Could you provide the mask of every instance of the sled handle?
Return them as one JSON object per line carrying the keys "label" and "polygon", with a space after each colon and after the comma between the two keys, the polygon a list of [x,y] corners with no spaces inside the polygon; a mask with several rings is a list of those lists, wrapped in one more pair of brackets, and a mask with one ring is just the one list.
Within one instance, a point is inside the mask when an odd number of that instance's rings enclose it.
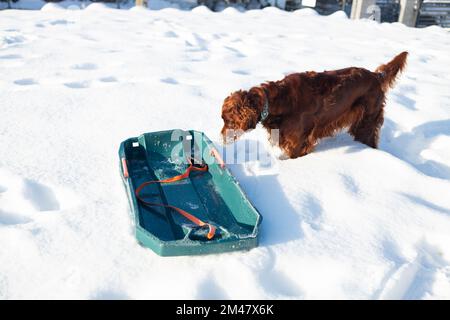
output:
{"label": "sled handle", "polygon": [[129,178],[129,174],[127,164],[126,158],[124,156],[121,160],[122,164],[123,174],[124,178]]}
{"label": "sled handle", "polygon": [[221,156],[218,151],[214,148],[212,148],[211,153],[211,155],[215,157],[220,167],[223,169],[225,168],[225,164]]}

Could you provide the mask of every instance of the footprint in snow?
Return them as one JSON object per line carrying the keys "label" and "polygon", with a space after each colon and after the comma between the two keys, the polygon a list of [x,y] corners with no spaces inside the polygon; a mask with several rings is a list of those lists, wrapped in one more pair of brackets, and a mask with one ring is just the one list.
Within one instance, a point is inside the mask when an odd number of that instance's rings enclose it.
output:
{"label": "footprint in snow", "polygon": [[117,78],[116,78],[113,76],[106,76],[108,77],[103,77],[99,79],[99,81],[107,83],[117,82],[118,81]]}
{"label": "footprint in snow", "polygon": [[0,186],[0,225],[5,225],[9,226],[23,224],[33,221],[31,215],[35,212],[54,211],[60,209],[60,203],[55,194],[52,188],[30,179],[23,179],[1,171],[0,174],[0,178],[8,183],[8,187],[4,186]]}
{"label": "footprint in snow", "polygon": [[170,84],[178,84],[178,81],[175,79],[168,77],[169,78],[164,78],[159,81]]}
{"label": "footprint in snow", "polygon": [[30,78],[26,78],[22,79],[19,79],[14,81],[14,84],[24,86],[38,84],[34,79]]}
{"label": "footprint in snow", "polygon": [[171,31],[168,31],[164,33],[164,36],[168,38],[178,38],[178,36],[175,32]]}
{"label": "footprint in snow", "polygon": [[201,52],[208,52],[208,45],[207,41],[195,33],[191,34],[193,35],[189,36],[189,40],[185,40],[185,51],[190,53]]}
{"label": "footprint in snow", "polygon": [[416,94],[417,92],[416,87],[412,85],[401,85],[398,87],[398,91],[404,93],[409,93]]}
{"label": "footprint in snow", "polygon": [[82,63],[80,64],[76,64],[71,67],[72,69],[77,70],[93,70],[97,69],[97,65],[93,63]]}
{"label": "footprint in snow", "polygon": [[[98,41],[97,39],[92,37],[88,35],[82,34],[78,35],[84,40],[95,42],[99,42]],[[113,51],[112,49],[111,51]]]}
{"label": "footprint in snow", "polygon": [[32,221],[31,220],[31,219],[25,216],[15,213],[8,212],[0,209],[0,225],[8,225],[8,226],[24,224]]}
{"label": "footprint in snow", "polygon": [[276,295],[278,297],[301,298],[304,294],[301,289],[297,286],[287,274],[281,271],[273,269],[263,274],[260,278],[262,285],[268,294]]}
{"label": "footprint in snow", "polygon": [[341,179],[344,186],[347,190],[350,193],[357,196],[358,195],[360,194],[360,190],[357,183],[356,182],[350,175],[345,174],[341,174]]}
{"label": "footprint in snow", "polygon": [[74,82],[64,83],[65,86],[72,89],[81,89],[88,88],[90,87],[90,83],[86,81],[81,81],[83,82]]}
{"label": "footprint in snow", "polygon": [[66,25],[75,23],[73,21],[69,21],[64,19],[56,19],[58,20],[53,20],[49,22],[49,24],[54,25]]}
{"label": "footprint in snow", "polygon": [[426,298],[433,294],[435,281],[437,277],[450,278],[450,272],[448,261],[444,260],[442,253],[439,248],[422,241],[417,247],[417,255],[411,262],[396,261],[394,270],[389,271],[389,275],[387,279],[383,281],[379,290],[380,293],[377,298],[381,299],[398,300],[410,299],[415,300]]}
{"label": "footprint in snow", "polygon": [[250,73],[250,72],[243,70],[234,70],[232,71],[234,74],[243,75],[249,75]]}
{"label": "footprint in snow", "polygon": [[241,58],[247,57],[246,56],[246,55],[242,53],[238,50],[232,47],[226,46],[224,46],[224,48],[234,53],[236,57]]}
{"label": "footprint in snow", "polygon": [[11,54],[7,55],[4,55],[0,56],[0,59],[10,60],[15,59],[19,59],[24,58],[20,55],[16,54]]}
{"label": "footprint in snow", "polygon": [[433,57],[429,55],[422,55],[420,56],[419,57],[419,61],[423,63],[428,63]]}
{"label": "footprint in snow", "polygon": [[294,282],[287,273],[276,268],[277,258],[272,249],[264,248],[267,250],[261,250],[261,256],[255,261],[259,260],[259,264],[255,264],[256,272],[259,278],[259,282],[264,290],[270,295],[274,295],[278,297],[291,298],[301,298],[304,294],[302,289],[297,285]]}
{"label": "footprint in snow", "polygon": [[26,40],[25,39],[23,36],[6,36],[7,37],[3,37],[2,41],[7,45],[10,45],[22,43]]}
{"label": "footprint in snow", "polygon": [[198,285],[196,298],[199,299],[227,300],[229,298],[227,294],[223,288],[219,285],[214,277],[214,276],[211,275],[207,277]]}
{"label": "footprint in snow", "polygon": [[404,107],[408,109],[413,111],[417,111],[416,105],[416,101],[415,100],[410,98],[403,94],[392,93],[393,96],[395,101]]}
{"label": "footprint in snow", "polygon": [[60,209],[60,204],[56,197],[54,191],[49,187],[35,181],[28,179],[24,179],[24,185],[23,194],[24,198],[28,200],[37,211],[54,211]]}

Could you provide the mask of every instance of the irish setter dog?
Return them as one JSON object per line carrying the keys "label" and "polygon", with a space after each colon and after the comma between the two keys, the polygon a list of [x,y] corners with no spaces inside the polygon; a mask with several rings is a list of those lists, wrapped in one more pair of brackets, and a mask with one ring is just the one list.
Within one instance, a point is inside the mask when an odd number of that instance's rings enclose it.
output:
{"label": "irish setter dog", "polygon": [[289,158],[300,157],[312,152],[319,139],[332,135],[337,131],[344,128],[349,128],[349,133],[357,140],[373,148],[377,148],[380,129],[383,123],[383,110],[385,102],[385,95],[388,89],[393,86],[397,75],[405,66],[408,53],[403,51],[388,63],[380,66],[373,72],[362,68],[352,67],[333,71],[293,73],[278,81],[272,81],[253,87],[247,91],[238,91],[233,93],[225,99],[222,109],[222,118],[224,122],[224,126],[221,132],[225,142],[236,140],[243,132],[255,128],[259,121],[268,130],[279,129],[279,145]]}

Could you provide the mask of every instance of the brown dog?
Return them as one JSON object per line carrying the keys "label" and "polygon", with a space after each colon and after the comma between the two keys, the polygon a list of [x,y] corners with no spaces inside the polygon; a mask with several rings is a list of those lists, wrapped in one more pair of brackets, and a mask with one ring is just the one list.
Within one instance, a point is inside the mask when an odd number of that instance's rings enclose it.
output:
{"label": "brown dog", "polygon": [[291,159],[310,153],[319,139],[332,135],[338,130],[348,127],[351,135],[357,140],[371,147],[376,148],[378,144],[379,132],[383,122],[383,110],[385,102],[385,95],[388,89],[393,86],[397,75],[405,66],[408,53],[404,52],[395,57],[390,63],[379,66],[374,73],[362,68],[352,67],[334,71],[297,73],[286,76],[282,81],[268,82],[252,88],[248,91],[238,91],[233,93],[225,99],[222,109],[222,118],[224,122],[224,126],[221,132],[225,142],[237,139],[241,133],[256,127],[257,123],[261,122],[266,129],[279,129],[279,146]]}

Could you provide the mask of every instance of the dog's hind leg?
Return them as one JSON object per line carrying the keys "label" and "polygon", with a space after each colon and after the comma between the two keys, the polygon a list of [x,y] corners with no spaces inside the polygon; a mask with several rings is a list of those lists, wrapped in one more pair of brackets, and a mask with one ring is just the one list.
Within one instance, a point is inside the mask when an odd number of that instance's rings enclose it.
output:
{"label": "dog's hind leg", "polygon": [[378,144],[379,136],[381,127],[384,121],[384,96],[382,95],[375,99],[368,100],[367,104],[364,107],[364,112],[361,118],[356,120],[351,126],[349,132],[355,139],[355,140],[365,144],[373,148],[377,148]]}

